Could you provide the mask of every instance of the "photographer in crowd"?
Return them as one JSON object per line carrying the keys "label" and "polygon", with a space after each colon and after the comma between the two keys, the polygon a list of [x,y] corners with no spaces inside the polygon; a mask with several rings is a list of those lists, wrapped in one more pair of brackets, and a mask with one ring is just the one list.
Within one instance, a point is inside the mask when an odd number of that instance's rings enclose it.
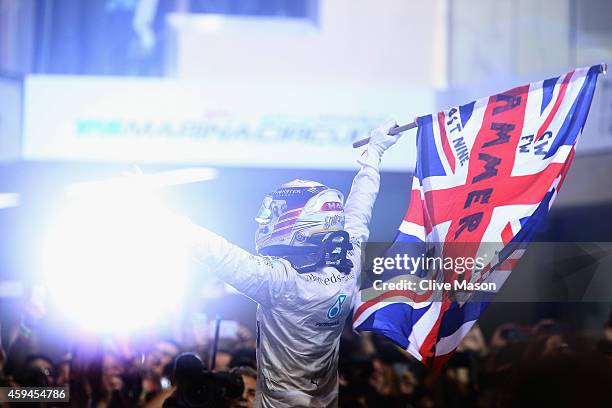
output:
{"label": "photographer in crowd", "polygon": [[[341,336],[339,375],[339,406],[343,408],[387,407],[392,408],[461,407],[538,407],[542,406],[571,407],[579,406],[612,407],[612,354],[611,319],[603,323],[599,332],[578,333],[569,325],[546,319],[529,326],[506,323],[499,326],[487,342],[476,324],[438,377],[427,371],[414,359],[384,339],[372,334],[356,336],[347,324]],[[255,364],[251,356],[254,350],[245,349],[245,342],[238,340],[225,342],[224,347],[231,357],[228,369],[210,371],[203,362],[211,360],[208,352],[179,354],[194,346],[190,340],[169,337],[169,333],[148,336],[144,339],[108,339],[104,344],[82,345],[71,355],[68,339],[52,346],[42,343],[38,329],[32,331],[26,343],[16,335],[0,351],[0,381],[2,385],[16,387],[70,384],[70,404],[46,404],[53,406],[128,408],[135,407],[158,408],[164,407],[240,408],[253,406],[256,380]],[[7,366],[15,342],[19,342],[24,358]],[[3,325],[3,334],[15,332],[15,328]]]}

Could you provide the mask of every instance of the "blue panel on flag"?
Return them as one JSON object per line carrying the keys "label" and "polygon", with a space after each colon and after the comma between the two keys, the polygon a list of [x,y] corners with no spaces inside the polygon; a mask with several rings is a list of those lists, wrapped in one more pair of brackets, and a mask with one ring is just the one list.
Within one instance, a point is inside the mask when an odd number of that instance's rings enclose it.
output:
{"label": "blue panel on flag", "polygon": [[560,77],[555,78],[551,78],[543,81],[542,90],[543,94],[542,96],[541,113],[542,113],[548,105],[552,99],[555,85]]}
{"label": "blue panel on flag", "polygon": [[[406,256],[415,259],[420,259],[426,254],[427,248],[426,244],[422,240],[414,239],[416,240],[396,241],[389,247],[385,253],[385,257],[390,258],[394,258],[398,255],[402,257]],[[385,281],[397,276],[405,276],[407,273],[423,277],[428,271],[421,267],[416,270],[412,270],[408,271],[404,269],[386,268],[384,274]],[[406,234],[402,234],[407,238],[412,236]]]}
{"label": "blue panel on flag", "polygon": [[558,133],[552,143],[545,158],[553,157],[560,146],[565,145],[574,145],[574,144],[586,121],[588,115],[595,89],[599,67],[597,66],[590,68],[582,87],[563,123]]}
{"label": "blue panel on flag", "polygon": [[441,160],[439,156],[434,137],[432,115],[429,115],[419,118],[419,125],[417,135],[417,155],[418,159],[415,173],[416,177],[422,182],[424,178],[435,176],[442,176],[446,175]]}
{"label": "blue panel on flag", "polygon": [[470,118],[474,109],[475,101],[472,102],[461,106],[460,105],[459,109],[462,127],[465,127],[466,124]]}
{"label": "blue panel on flag", "polygon": [[510,243],[500,251],[499,258],[502,261],[511,255],[513,251],[525,245],[532,240],[534,234],[538,231],[538,227],[545,218],[549,211],[549,207],[554,194],[554,189],[546,193],[543,199],[531,216],[520,219],[521,227],[520,231],[514,236]]}
{"label": "blue panel on flag", "polygon": [[360,330],[373,330],[382,334],[404,349],[408,348],[408,338],[412,331],[413,325],[429,310],[430,306],[416,309],[405,303],[393,303],[385,306],[367,318],[359,327]]}
{"label": "blue panel on flag", "polygon": [[486,308],[487,304],[479,302],[467,302],[460,306],[457,302],[453,302],[449,309],[445,313],[444,318],[440,324],[440,329],[438,333],[438,339],[452,335],[455,332],[465,323],[473,320],[477,320],[480,315]]}

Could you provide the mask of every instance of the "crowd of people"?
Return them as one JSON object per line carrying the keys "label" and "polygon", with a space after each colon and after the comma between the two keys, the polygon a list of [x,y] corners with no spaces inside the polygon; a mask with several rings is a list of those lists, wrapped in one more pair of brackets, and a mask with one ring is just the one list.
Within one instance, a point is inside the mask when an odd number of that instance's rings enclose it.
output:
{"label": "crowd of people", "polygon": [[[568,327],[547,319],[528,327],[509,323],[499,326],[487,342],[478,325],[474,326],[448,364],[439,372],[428,370],[411,356],[382,337],[369,333],[355,334],[347,324],[341,339],[339,406],[347,408],[382,407],[388,408],[467,407],[512,407],[569,406],[612,407],[612,313],[600,333],[586,337],[572,332]],[[57,344],[52,354],[44,352],[49,347],[38,339],[33,319],[27,314],[15,328],[3,327],[4,348],[0,351],[0,386],[21,387],[70,387],[70,403],[44,404],[39,406],[109,407],[148,407],[177,406],[168,403],[177,392],[175,359],[183,352],[192,352],[217,373],[226,373],[240,391],[221,392],[220,407],[253,407],[257,383],[255,334],[240,324],[233,337],[221,336],[214,351],[212,345],[214,332],[193,326],[179,335],[151,333],[134,338],[122,336],[85,338],[57,350]],[[209,383],[202,385],[202,392],[212,392]]]}

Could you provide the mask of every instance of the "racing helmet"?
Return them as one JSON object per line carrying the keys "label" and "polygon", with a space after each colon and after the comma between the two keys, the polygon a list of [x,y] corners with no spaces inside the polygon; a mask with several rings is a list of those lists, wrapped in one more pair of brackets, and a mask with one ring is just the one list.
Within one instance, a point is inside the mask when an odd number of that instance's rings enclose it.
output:
{"label": "racing helmet", "polygon": [[316,250],[320,245],[324,237],[331,232],[344,230],[344,197],[342,193],[317,182],[297,179],[283,185],[275,191],[265,196],[256,218],[258,225],[255,238],[256,249],[259,254],[265,256],[283,256],[289,251],[301,250],[306,252],[310,249]]}

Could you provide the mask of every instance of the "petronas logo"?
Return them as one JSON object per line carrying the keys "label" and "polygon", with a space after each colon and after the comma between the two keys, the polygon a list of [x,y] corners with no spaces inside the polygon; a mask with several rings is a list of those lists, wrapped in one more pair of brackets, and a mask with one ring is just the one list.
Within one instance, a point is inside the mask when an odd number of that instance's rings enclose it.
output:
{"label": "petronas logo", "polygon": [[344,295],[339,295],[337,299],[333,305],[328,309],[327,315],[328,319],[335,319],[340,314],[342,306],[347,297],[347,295],[342,294]]}

